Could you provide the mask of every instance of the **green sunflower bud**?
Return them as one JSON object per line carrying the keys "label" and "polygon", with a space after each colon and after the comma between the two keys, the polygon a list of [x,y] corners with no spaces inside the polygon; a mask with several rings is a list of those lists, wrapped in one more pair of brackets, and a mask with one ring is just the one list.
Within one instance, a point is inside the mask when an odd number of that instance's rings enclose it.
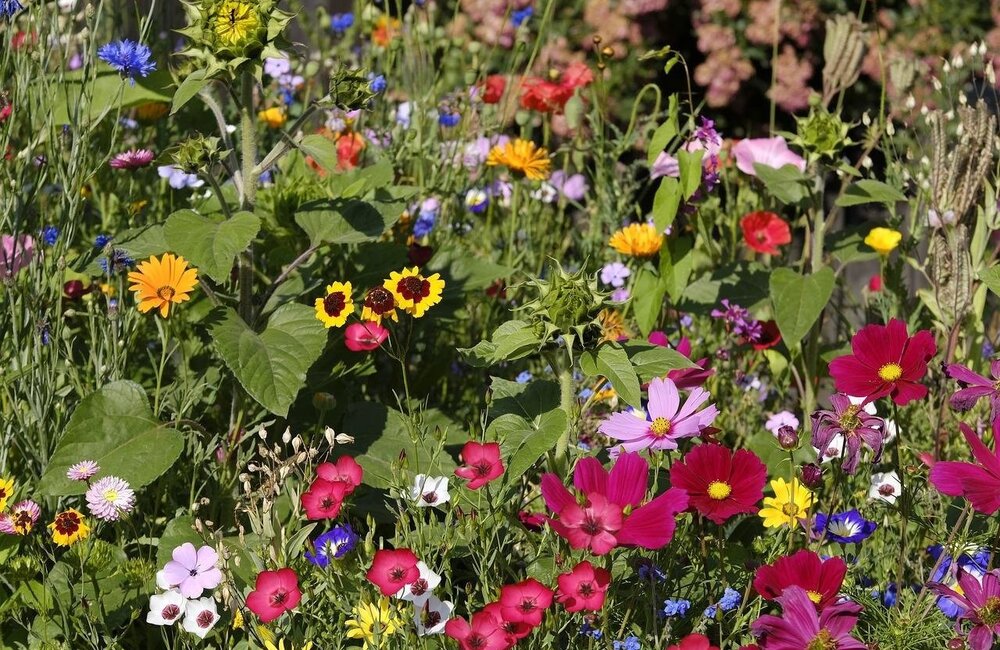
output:
{"label": "green sunflower bud", "polygon": [[220,138],[198,136],[182,141],[172,155],[174,162],[179,168],[188,173],[204,173],[226,156],[229,152],[220,150],[219,146]]}
{"label": "green sunflower bud", "polygon": [[521,285],[535,292],[536,297],[519,308],[535,326],[540,336],[546,339],[556,333],[567,339],[567,345],[572,345],[574,341],[586,342],[599,339],[601,330],[600,313],[609,303],[607,294],[599,289],[596,275],[588,275],[582,269],[574,273],[567,273],[558,262],[553,261],[549,269],[548,279],[535,278]]}

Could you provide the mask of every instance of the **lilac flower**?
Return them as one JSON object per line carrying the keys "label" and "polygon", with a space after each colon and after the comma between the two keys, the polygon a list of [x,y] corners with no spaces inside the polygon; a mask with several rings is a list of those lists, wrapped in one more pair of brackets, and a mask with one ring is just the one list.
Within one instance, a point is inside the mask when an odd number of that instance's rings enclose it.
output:
{"label": "lilac flower", "polygon": [[883,449],[885,424],[882,419],[864,411],[860,405],[852,404],[848,396],[838,392],[830,397],[833,410],[818,410],[812,415],[813,445],[820,449],[825,449],[837,434],[844,435],[845,450],[842,468],[849,474],[854,474],[858,467],[862,443],[866,443],[874,452],[873,462],[878,462]]}
{"label": "lilac flower", "polygon": [[98,57],[109,64],[123,76],[129,78],[130,82],[134,87],[136,77],[145,77],[156,70],[156,63],[151,61],[151,51],[146,45],[126,39],[106,44],[98,50]]}
{"label": "lilac flower", "polygon": [[204,185],[204,181],[199,179],[197,175],[187,173],[175,166],[171,165],[158,166],[158,173],[161,178],[168,179],[169,186],[175,189],[194,188],[198,188]]}
{"label": "lilac flower", "polygon": [[589,188],[585,175],[577,173],[567,176],[565,171],[561,170],[556,170],[551,175],[548,182],[569,200],[574,201],[580,201],[585,197]]}
{"label": "lilac flower", "polygon": [[417,219],[415,220],[413,228],[413,235],[418,238],[425,237],[433,230],[440,207],[440,202],[437,198],[431,197],[424,200],[420,205]]}
{"label": "lilac flower", "polygon": [[671,379],[654,378],[650,383],[648,390],[647,414],[641,417],[634,413],[618,412],[611,415],[599,428],[602,433],[612,438],[622,441],[621,447],[628,452],[646,449],[668,450],[677,448],[677,440],[698,435],[714,421],[719,411],[714,404],[700,411],[696,411],[710,399],[710,393],[699,387],[692,390],[686,402],[681,407],[679,391]]}
{"label": "lilac flower", "polygon": [[613,262],[605,265],[600,272],[600,278],[602,283],[617,288],[624,286],[626,280],[631,274],[629,268],[620,262]]}
{"label": "lilac flower", "polygon": [[147,149],[133,149],[114,155],[109,164],[113,169],[120,169],[135,170],[149,165],[152,161],[154,157],[153,152]]}
{"label": "lilac flower", "polygon": [[626,288],[618,288],[613,291],[611,295],[611,300],[614,302],[621,303],[625,302],[629,299],[630,295],[630,291]]}
{"label": "lilac flower", "polygon": [[290,62],[287,58],[269,57],[264,60],[263,72],[274,79],[277,79],[287,74],[291,71],[291,66]]}
{"label": "lilac flower", "polygon": [[100,468],[96,462],[91,460],[85,460],[72,465],[67,471],[67,479],[77,481],[86,481],[96,475]]}
{"label": "lilac flower", "polygon": [[196,549],[192,543],[188,542],[173,549],[171,561],[167,562],[163,570],[163,577],[166,584],[178,589],[185,598],[193,599],[201,596],[203,590],[210,590],[215,588],[221,583],[222,574],[217,566],[218,560],[218,555],[212,547],[206,545]]}
{"label": "lilac flower", "polygon": [[993,360],[990,365],[991,380],[959,364],[948,364],[945,369],[947,375],[959,383],[960,389],[953,394],[950,399],[950,404],[953,409],[960,411],[966,411],[970,409],[983,397],[988,397],[991,409],[990,420],[995,422],[1000,414],[1000,360]]}
{"label": "lilac flower", "polygon": [[107,521],[114,521],[133,510],[135,503],[135,495],[128,482],[118,477],[112,476],[107,476],[95,482],[86,492],[86,500],[91,513],[99,519]]}
{"label": "lilac flower", "polygon": [[359,540],[359,538],[350,525],[345,523],[337,526],[316,538],[312,544],[315,551],[305,553],[305,558],[312,563],[321,568],[326,568],[329,564],[331,559],[340,559],[353,549]]}
{"label": "lilac flower", "polygon": [[32,262],[34,250],[34,239],[29,235],[1,235],[0,240],[0,280],[12,278],[20,271]]}
{"label": "lilac flower", "polygon": [[855,509],[842,513],[827,516],[823,513],[817,513],[814,525],[813,531],[823,536],[828,540],[844,544],[851,543],[857,544],[871,536],[877,528],[877,523],[866,519]]}
{"label": "lilac flower", "polygon": [[797,417],[789,411],[785,410],[773,414],[769,417],[764,426],[769,431],[773,434],[777,435],[779,429],[783,426],[788,426],[794,429],[798,429],[800,423]]}

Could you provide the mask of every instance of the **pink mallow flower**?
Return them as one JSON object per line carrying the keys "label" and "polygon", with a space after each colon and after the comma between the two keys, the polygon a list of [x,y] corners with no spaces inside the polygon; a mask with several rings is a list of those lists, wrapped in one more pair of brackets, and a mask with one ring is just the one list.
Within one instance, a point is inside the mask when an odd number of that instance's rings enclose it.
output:
{"label": "pink mallow flower", "polygon": [[613,413],[600,427],[601,433],[622,442],[621,446],[626,451],[636,451],[644,449],[670,450],[677,449],[677,439],[698,436],[706,427],[710,426],[718,414],[716,405],[710,405],[702,411],[696,411],[711,397],[707,391],[699,387],[692,390],[686,402],[681,406],[679,393],[674,380],[655,378],[649,384],[647,411],[645,418],[630,412]]}
{"label": "pink mallow flower", "polygon": [[805,159],[790,150],[784,138],[777,136],[773,138],[754,138],[742,140],[733,146],[732,154],[740,171],[752,176],[756,176],[755,163],[775,169],[779,169],[786,165],[792,165],[801,172],[805,169]]}
{"label": "pink mallow flower", "polygon": [[993,641],[995,637],[1000,636],[1000,569],[995,569],[984,574],[980,582],[973,573],[960,569],[958,577],[958,591],[939,583],[932,583],[931,588],[937,594],[951,599],[963,609],[956,619],[956,631],[961,632],[963,621],[969,621],[973,625],[966,640],[970,650],[991,650],[994,646]]}
{"label": "pink mallow flower", "polygon": [[648,463],[637,453],[626,452],[619,455],[610,473],[594,457],[583,458],[575,467],[573,479],[577,494],[570,492],[556,474],[547,473],[541,479],[541,491],[547,506],[557,517],[549,517],[550,526],[574,548],[588,549],[596,555],[605,555],[617,546],[636,546],[655,550],[663,547],[671,540],[675,529],[674,517],[688,507],[688,494],[674,487],[645,503],[649,469]]}
{"label": "pink mallow flower", "polygon": [[214,549],[206,545],[196,549],[192,543],[188,542],[173,549],[171,561],[167,562],[164,568],[164,576],[166,583],[175,588],[186,598],[199,598],[204,590],[211,590],[217,587],[222,579],[222,574],[217,566],[218,556]]}
{"label": "pink mallow flower", "polygon": [[[967,499],[975,510],[987,515],[991,515],[1000,510],[1000,454],[990,450],[968,425],[961,423],[960,428],[972,450],[976,463],[957,461],[942,461],[934,462],[929,473],[929,482],[940,492],[949,496],[961,496]],[[994,434],[1000,433],[1000,422],[995,421]]]}
{"label": "pink mallow flower", "polygon": [[849,601],[830,606],[818,612],[805,590],[797,586],[789,586],[777,600],[783,607],[782,617],[770,615],[761,616],[751,626],[752,633],[760,638],[760,649],[765,650],[800,650],[811,648],[837,650],[866,650],[867,646],[850,635],[857,621],[862,606]]}

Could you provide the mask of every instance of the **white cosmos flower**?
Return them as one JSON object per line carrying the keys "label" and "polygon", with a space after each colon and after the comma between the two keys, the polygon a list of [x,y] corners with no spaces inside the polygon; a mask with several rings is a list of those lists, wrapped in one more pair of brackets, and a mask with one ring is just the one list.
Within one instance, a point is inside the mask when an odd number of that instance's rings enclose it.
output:
{"label": "white cosmos flower", "polygon": [[441,576],[432,571],[423,561],[418,561],[416,565],[419,571],[419,577],[413,582],[406,585],[394,595],[398,598],[412,602],[417,605],[421,605],[431,597],[433,589],[437,587],[441,581]]}
{"label": "white cosmos flower", "polygon": [[422,474],[417,474],[414,479],[414,484],[411,488],[410,493],[411,499],[416,502],[417,507],[433,507],[442,505],[450,500],[450,495],[448,489],[448,477],[444,476],[433,477]]}
{"label": "white cosmos flower", "polygon": [[414,623],[418,636],[425,636],[439,634],[443,632],[447,622],[451,617],[453,610],[453,603],[449,601],[442,601],[431,594],[422,604],[414,603]]}
{"label": "white cosmos flower", "polygon": [[149,611],[145,620],[150,624],[164,626],[171,626],[178,620],[185,611],[186,599],[176,590],[172,589],[160,594],[150,596]]}
{"label": "white cosmos flower", "polygon": [[200,598],[187,601],[185,617],[183,623],[183,628],[187,631],[198,636],[200,638],[204,638],[215,625],[219,618],[215,601],[211,596]]}

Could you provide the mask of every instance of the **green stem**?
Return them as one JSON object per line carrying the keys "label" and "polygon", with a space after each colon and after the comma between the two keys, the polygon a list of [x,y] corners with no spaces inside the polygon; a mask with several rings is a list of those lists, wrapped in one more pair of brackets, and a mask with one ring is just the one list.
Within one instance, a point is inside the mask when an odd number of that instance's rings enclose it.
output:
{"label": "green stem", "polygon": [[575,420],[573,416],[576,403],[575,388],[572,366],[568,366],[559,372],[560,399],[560,408],[567,416],[566,426],[556,443],[554,460],[555,470],[560,475],[564,475],[568,469],[568,450],[570,435]]}
{"label": "green stem", "polygon": [[[258,179],[255,173],[257,152],[256,125],[253,112],[254,94],[254,79],[250,71],[243,72],[241,83],[241,143],[242,165],[242,193],[240,203],[241,210],[253,212],[255,205]],[[252,298],[253,268],[252,247],[248,247],[239,257],[239,314],[247,324],[252,323],[253,302]]]}

